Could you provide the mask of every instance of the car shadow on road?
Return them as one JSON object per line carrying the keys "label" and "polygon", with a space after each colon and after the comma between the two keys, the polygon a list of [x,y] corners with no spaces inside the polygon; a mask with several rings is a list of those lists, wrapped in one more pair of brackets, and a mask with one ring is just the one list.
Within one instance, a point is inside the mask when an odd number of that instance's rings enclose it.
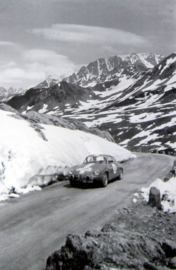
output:
{"label": "car shadow on road", "polygon": [[102,187],[94,184],[77,184],[77,185],[73,187],[69,184],[67,184],[62,187],[73,189],[91,189],[100,188]]}
{"label": "car shadow on road", "polygon": [[[84,183],[79,183],[75,186],[73,187],[69,184],[71,183],[67,183],[67,184],[63,186],[63,187],[71,189],[97,189],[104,188],[106,187],[102,187],[100,183],[86,183],[82,184]],[[120,181],[116,179],[115,180],[111,180],[108,184],[109,185],[117,181]]]}

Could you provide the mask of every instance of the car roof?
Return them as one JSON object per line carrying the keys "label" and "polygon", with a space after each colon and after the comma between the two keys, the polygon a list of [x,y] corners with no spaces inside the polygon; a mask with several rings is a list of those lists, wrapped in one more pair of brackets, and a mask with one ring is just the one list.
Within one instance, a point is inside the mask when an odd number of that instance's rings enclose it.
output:
{"label": "car roof", "polygon": [[92,156],[99,157],[97,156],[102,156],[108,158],[106,157],[110,157],[115,158],[111,155],[105,154],[92,154],[86,157]]}

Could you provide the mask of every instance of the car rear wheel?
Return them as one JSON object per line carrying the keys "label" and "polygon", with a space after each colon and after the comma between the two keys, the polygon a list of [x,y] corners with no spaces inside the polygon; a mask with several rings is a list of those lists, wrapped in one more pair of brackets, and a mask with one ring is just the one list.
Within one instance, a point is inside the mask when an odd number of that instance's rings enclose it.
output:
{"label": "car rear wheel", "polygon": [[108,179],[109,181],[108,176],[108,175],[106,172],[102,177],[102,186],[105,187],[108,185]]}
{"label": "car rear wheel", "polygon": [[76,182],[75,182],[71,180],[70,179],[70,183],[71,187],[76,187]]}
{"label": "car rear wheel", "polygon": [[123,171],[122,168],[119,172],[119,174],[118,179],[121,180],[123,176]]}

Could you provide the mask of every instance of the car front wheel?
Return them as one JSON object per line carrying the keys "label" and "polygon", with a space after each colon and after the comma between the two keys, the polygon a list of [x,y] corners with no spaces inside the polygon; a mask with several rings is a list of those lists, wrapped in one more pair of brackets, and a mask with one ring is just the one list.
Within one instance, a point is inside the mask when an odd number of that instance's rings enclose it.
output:
{"label": "car front wheel", "polygon": [[102,177],[102,186],[105,187],[107,186],[108,182],[108,175],[106,172]]}

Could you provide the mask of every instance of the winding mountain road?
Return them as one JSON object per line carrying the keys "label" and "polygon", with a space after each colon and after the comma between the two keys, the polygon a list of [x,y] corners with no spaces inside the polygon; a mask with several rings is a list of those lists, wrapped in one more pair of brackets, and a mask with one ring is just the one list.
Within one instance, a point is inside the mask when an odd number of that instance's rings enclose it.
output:
{"label": "winding mountain road", "polygon": [[81,188],[71,188],[68,181],[59,182],[42,190],[21,196],[19,199],[12,199],[4,203],[0,203],[0,270],[41,270],[45,269],[46,259],[52,252],[60,248],[65,242],[67,234],[74,233],[84,233],[88,230],[95,229],[100,229],[103,225],[111,220],[115,215],[117,210],[130,205],[132,201],[132,194],[144,187],[149,185],[154,179],[159,178],[163,179],[164,175],[170,170],[174,158],[169,156],[152,154],[137,154],[137,158],[129,161],[123,164],[124,170],[123,180],[111,182],[106,188],[97,188],[93,187]]}

